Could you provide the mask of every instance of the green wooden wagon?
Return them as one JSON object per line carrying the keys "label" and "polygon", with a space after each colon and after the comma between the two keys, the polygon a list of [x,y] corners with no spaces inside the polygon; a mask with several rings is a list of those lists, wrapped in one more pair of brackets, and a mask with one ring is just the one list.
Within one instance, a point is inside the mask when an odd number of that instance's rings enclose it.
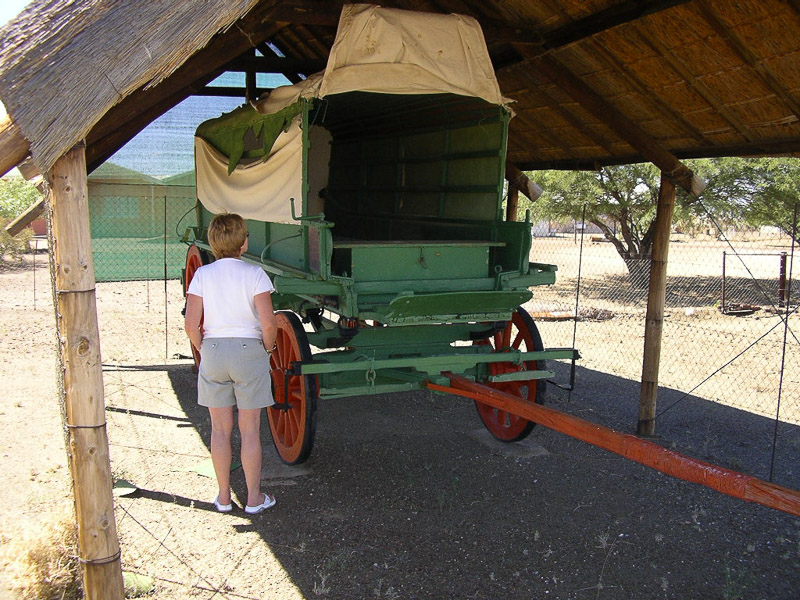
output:
{"label": "green wooden wagon", "polygon": [[[573,349],[545,350],[535,323],[521,305],[532,297],[531,287],[554,283],[556,266],[530,262],[531,222],[506,222],[502,208],[509,110],[498,89],[477,22],[454,15],[429,15],[359,5],[345,9],[326,71],[296,85],[274,90],[267,98],[200,125],[195,140],[198,197],[197,226],[186,235],[189,245],[183,282],[186,288],[197,268],[212,260],[205,229],[214,212],[238,212],[248,220],[249,252],[242,259],[261,266],[274,281],[279,333],[271,364],[276,404],[267,410],[273,441],[282,459],[291,465],[306,460],[313,447],[317,399],[417,390],[433,384],[447,387],[452,373],[534,402],[541,402],[545,380],[554,374],[544,366],[547,359],[573,359]],[[533,423],[477,400],[478,415],[494,437],[507,441],[520,440],[530,432]],[[390,41],[370,49],[369,40],[401,40],[402,53]]]}

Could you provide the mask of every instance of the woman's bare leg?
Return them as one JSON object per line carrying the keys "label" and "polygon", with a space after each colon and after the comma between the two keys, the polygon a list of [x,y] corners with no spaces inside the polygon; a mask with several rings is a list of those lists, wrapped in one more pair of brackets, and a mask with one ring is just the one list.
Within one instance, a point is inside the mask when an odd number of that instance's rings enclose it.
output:
{"label": "woman's bare leg", "polygon": [[209,408],[212,426],[211,441],[211,456],[219,488],[218,502],[223,505],[231,503],[230,473],[232,459],[231,438],[233,426],[233,406],[220,408]]}
{"label": "woman's bare leg", "polygon": [[261,485],[262,447],[260,437],[260,419],[263,409],[247,409],[238,411],[238,424],[241,436],[241,459],[246,481],[248,493],[247,498],[247,505],[252,506],[260,505],[263,501]]}

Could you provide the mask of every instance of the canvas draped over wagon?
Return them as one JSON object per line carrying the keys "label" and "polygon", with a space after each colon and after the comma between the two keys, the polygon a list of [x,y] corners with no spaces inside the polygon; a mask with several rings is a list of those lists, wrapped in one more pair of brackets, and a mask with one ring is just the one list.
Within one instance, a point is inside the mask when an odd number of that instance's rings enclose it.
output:
{"label": "canvas draped over wagon", "polygon": [[337,35],[324,72],[312,75],[298,84],[277,88],[262,99],[201,125],[195,139],[198,198],[210,212],[236,212],[249,219],[286,223],[294,222],[288,198],[294,198],[299,203],[303,196],[303,171],[307,171],[313,209],[319,187],[312,184],[326,179],[330,140],[324,128],[311,125],[305,145],[311,149],[311,154],[303,154],[302,104],[350,92],[403,95],[451,94],[482,99],[491,105],[504,106],[506,101],[501,95],[479,24],[472,18],[460,15],[443,15],[387,9],[372,5],[348,5],[343,9]]}

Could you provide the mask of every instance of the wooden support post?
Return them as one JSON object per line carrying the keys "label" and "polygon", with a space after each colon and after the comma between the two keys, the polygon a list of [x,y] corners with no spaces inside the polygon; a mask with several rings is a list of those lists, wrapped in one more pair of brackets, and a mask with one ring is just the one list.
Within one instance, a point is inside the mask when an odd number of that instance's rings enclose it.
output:
{"label": "wooden support post", "polygon": [[89,600],[123,600],[124,594],[119,545],[113,505],[112,484],[105,416],[104,395],[89,221],[87,176],[84,145],[75,147],[57,161],[50,173],[50,193],[51,255],[58,339],[63,388],[61,392],[67,431],[67,449],[73,482],[80,560],[83,566],[84,595]]}
{"label": "wooden support post", "polygon": [[517,221],[519,197],[519,191],[517,187],[513,185],[513,183],[509,181],[508,188],[508,193],[506,211],[506,221],[511,222]]}
{"label": "wooden support post", "polygon": [[666,287],[666,275],[670,235],[676,191],[675,185],[662,171],[658,200],[656,222],[653,242],[646,317],[642,374],[637,431],[639,435],[654,436],[658,380]]}

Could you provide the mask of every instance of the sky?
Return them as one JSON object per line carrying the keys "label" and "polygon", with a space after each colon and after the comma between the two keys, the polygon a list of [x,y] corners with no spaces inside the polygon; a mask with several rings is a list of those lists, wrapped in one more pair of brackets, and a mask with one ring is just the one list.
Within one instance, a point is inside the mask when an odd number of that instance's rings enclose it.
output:
{"label": "sky", "polygon": [[15,16],[21,12],[25,6],[29,3],[28,0],[3,0],[0,3],[0,26],[4,25]]}

